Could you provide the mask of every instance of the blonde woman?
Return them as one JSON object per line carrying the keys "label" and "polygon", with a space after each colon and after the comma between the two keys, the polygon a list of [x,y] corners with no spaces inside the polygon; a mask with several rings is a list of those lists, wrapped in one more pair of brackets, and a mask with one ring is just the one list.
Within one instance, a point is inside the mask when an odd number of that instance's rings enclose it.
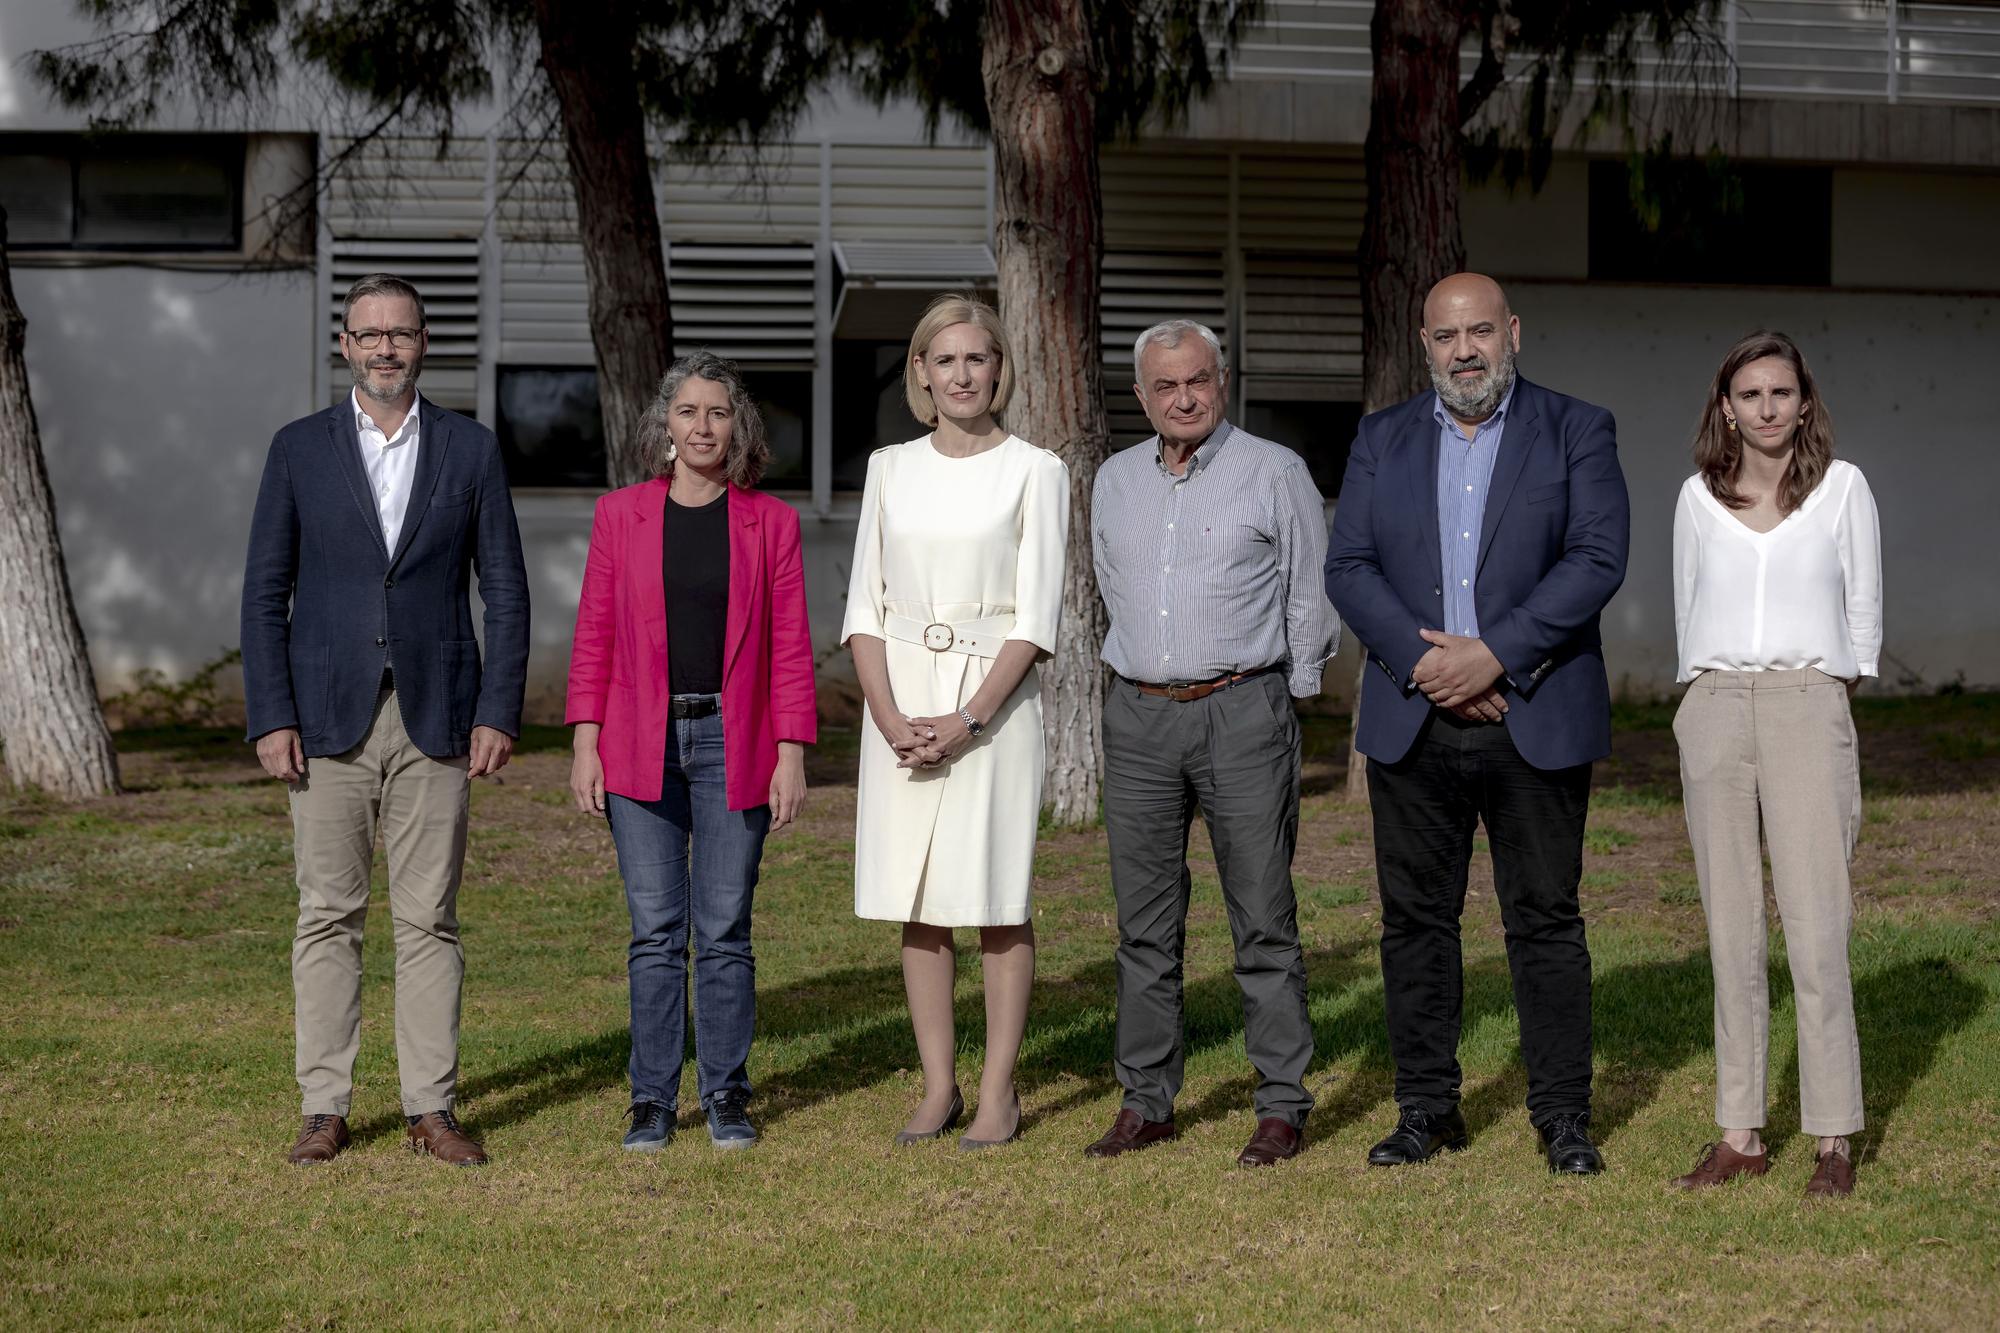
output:
{"label": "blonde woman", "polygon": [[1769,1029],[1761,827],[1785,938],[1797,1009],[1802,1130],[1819,1139],[1809,1198],[1850,1194],[1854,1177],[1849,1138],[1863,1128],[1863,1096],[1848,953],[1852,916],[1849,864],[1860,820],[1857,744],[1848,701],[1861,676],[1875,675],[1882,641],[1882,588],[1877,511],[1861,470],[1833,457],[1833,429],[1803,355],[1786,335],[1759,331],[1728,351],[1712,385],[1694,446],[1698,471],[1681,488],[1674,537],[1679,680],[1691,682],[1676,716],[1687,818],[1711,943],[1717,1064],[1716,1119],[1724,1134],[1675,1185],[1696,1190],[1769,1169],[1759,1130],[1765,1123]]}
{"label": "blonde woman", "polygon": [[940,1137],[956,1125],[965,1107],[954,1077],[954,928],[978,928],[986,992],[986,1046],[976,1114],[958,1147],[972,1151],[1018,1138],[1021,1110],[1013,1079],[1035,967],[1029,886],[1046,768],[1036,665],[1054,650],[1063,583],[1069,501],[1068,471],[1057,457],[1009,433],[998,420],[1013,390],[1013,372],[1000,320],[991,306],[947,294],[931,302],[912,335],[905,370],[906,399],[927,433],[875,452],[869,461],[843,633],[853,655],[866,703],[857,798],[856,910],[859,917],[902,922],[902,965],[926,1092],[896,1142],[904,1145]]}

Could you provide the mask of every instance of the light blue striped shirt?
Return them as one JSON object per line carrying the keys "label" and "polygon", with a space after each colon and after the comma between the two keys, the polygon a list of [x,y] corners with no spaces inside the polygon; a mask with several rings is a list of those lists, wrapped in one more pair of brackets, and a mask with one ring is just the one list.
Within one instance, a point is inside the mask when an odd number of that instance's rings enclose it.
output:
{"label": "light blue striped shirt", "polygon": [[1170,473],[1161,461],[1158,436],[1113,455],[1098,471],[1092,498],[1092,539],[1097,580],[1111,620],[1102,658],[1120,676],[1150,684],[1190,683],[1283,663],[1292,695],[1305,698],[1320,691],[1323,664],[1337,649],[1339,621],[1324,592],[1322,567],[1327,543],[1323,504],[1304,460],[1290,449],[1235,429],[1224,420],[1195,452],[1181,476]]}
{"label": "light blue striped shirt", "polygon": [[1445,633],[1477,638],[1480,632],[1475,602],[1477,568],[1482,526],[1494,466],[1514,391],[1511,385],[1499,406],[1469,441],[1440,399],[1434,397],[1434,416],[1439,428],[1438,513]]}

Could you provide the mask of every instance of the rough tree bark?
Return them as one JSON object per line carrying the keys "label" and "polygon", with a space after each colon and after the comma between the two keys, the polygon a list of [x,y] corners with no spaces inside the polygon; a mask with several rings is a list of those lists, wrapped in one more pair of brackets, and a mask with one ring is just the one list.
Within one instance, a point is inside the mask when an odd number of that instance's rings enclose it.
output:
{"label": "rough tree bark", "polygon": [[10,781],[74,799],[118,791],[117,759],[99,701],[85,639],[74,608],[24,360],[26,320],[14,296],[6,253],[6,215],[0,208],[0,736]]}
{"label": "rough tree bark", "polygon": [[636,26],[631,0],[585,6],[558,0],[534,0],[542,66],[555,93],[560,113],[586,271],[589,317],[595,350],[610,486],[617,487],[647,479],[651,471],[637,449],[638,424],[673,356],[672,315],[665,255],[647,152],[645,125],[633,63]]}
{"label": "rough tree bark", "polygon": [[983,22],[982,71],[996,165],[995,226],[999,305],[1015,358],[1015,396],[1006,414],[1009,430],[1061,456],[1070,470],[1071,512],[1062,623],[1054,658],[1041,669],[1049,761],[1045,793],[1057,821],[1074,825],[1097,817],[1102,755],[1099,717],[1104,681],[1099,655],[1107,618],[1096,588],[1090,541],[1090,495],[1097,468],[1109,454],[1100,332],[1102,226],[1092,47],[1083,6],[1068,0],[989,0]]}
{"label": "rough tree bark", "polygon": [[[1364,411],[1373,412],[1410,398],[1429,382],[1418,349],[1424,295],[1436,281],[1466,265],[1460,213],[1461,150],[1459,104],[1459,43],[1466,21],[1462,5],[1448,0],[1377,0],[1371,23],[1372,72],[1370,125],[1364,151],[1367,194],[1361,249],[1364,377]],[[1346,788],[1348,799],[1367,800],[1365,765],[1350,739]],[[1354,717],[1358,729],[1360,688],[1368,668],[1365,653],[1355,684]]]}

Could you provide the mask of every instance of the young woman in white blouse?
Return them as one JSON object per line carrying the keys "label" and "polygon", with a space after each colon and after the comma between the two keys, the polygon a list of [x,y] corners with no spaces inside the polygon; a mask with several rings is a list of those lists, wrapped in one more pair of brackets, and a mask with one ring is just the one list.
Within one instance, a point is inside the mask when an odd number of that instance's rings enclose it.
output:
{"label": "young woman in white blouse", "polygon": [[999,422],[1014,381],[999,315],[984,303],[949,295],[934,299],[914,330],[905,367],[905,398],[927,433],[875,452],[869,460],[843,630],[866,701],[857,790],[856,910],[859,917],[902,922],[902,965],[926,1095],[896,1141],[904,1145],[937,1138],[956,1124],[965,1107],[955,1081],[953,928],[978,927],[985,985],[986,1049],[976,1115],[958,1146],[968,1151],[1010,1142],[1018,1135],[1021,1111],[1013,1079],[1035,967],[1030,887],[1046,763],[1036,663],[1053,653],[1061,606],[1070,490],[1066,466],[1054,455],[1009,433]]}
{"label": "young woman in white blouse", "polygon": [[1832,426],[1801,352],[1783,333],[1758,332],[1743,339],[1723,358],[1693,448],[1699,471],[1680,490],[1674,536],[1678,679],[1691,683],[1675,718],[1687,818],[1709,931],[1715,988],[1716,1118],[1724,1135],[1676,1185],[1692,1190],[1767,1171],[1769,1155],[1758,1134],[1765,1122],[1769,1019],[1760,825],[1768,848],[1796,1001],[1802,1130],[1819,1141],[1808,1197],[1845,1196],[1854,1183],[1849,1138],[1863,1128],[1862,1090],[1848,951],[1852,917],[1849,864],[1861,816],[1857,748],[1848,700],[1861,677],[1876,675],[1883,636],[1878,514],[1860,469],[1834,458]]}

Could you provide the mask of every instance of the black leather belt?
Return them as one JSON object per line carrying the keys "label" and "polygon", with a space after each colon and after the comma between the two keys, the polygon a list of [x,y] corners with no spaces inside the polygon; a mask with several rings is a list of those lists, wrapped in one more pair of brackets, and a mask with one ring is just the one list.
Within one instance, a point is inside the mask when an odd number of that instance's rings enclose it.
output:
{"label": "black leather belt", "polygon": [[714,715],[719,712],[719,699],[715,696],[676,696],[670,700],[670,717],[674,719],[697,719]]}

